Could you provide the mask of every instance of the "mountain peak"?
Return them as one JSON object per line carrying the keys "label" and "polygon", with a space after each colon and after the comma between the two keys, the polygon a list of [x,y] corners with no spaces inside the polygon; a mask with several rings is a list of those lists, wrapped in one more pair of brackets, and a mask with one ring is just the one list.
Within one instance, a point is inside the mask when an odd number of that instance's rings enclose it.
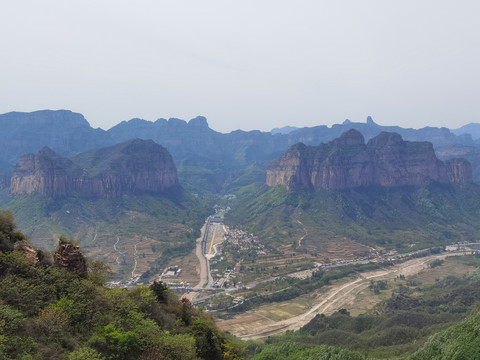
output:
{"label": "mountain peak", "polygon": [[380,134],[373,138],[368,142],[368,146],[378,147],[383,146],[401,143],[404,141],[400,135],[394,132],[381,132]]}
{"label": "mountain peak", "polygon": [[207,119],[203,116],[197,116],[189,121],[188,124],[189,126],[193,126],[199,128],[207,128],[209,127],[207,121]]}
{"label": "mountain peak", "polygon": [[44,146],[39,152],[39,154],[45,157],[50,157],[59,156],[58,154],[49,147],[48,146]]}
{"label": "mountain peak", "polygon": [[342,134],[340,137],[332,141],[332,143],[340,145],[363,145],[365,142],[363,135],[357,130],[355,129],[350,129]]}
{"label": "mountain peak", "polygon": [[187,123],[186,121],[181,119],[175,118],[169,118],[168,121],[168,125],[172,127],[181,127],[186,125]]}
{"label": "mountain peak", "polygon": [[317,146],[308,146],[302,151],[298,151],[298,146],[293,146],[277,160],[270,165],[267,171],[267,186],[286,185],[288,190],[295,191],[302,189],[317,189],[321,188],[339,190],[371,185],[390,186],[410,185],[419,186],[427,185],[432,182],[449,183],[456,183],[469,182],[473,179],[470,163],[462,159],[450,160],[444,163],[437,158],[434,152],[432,144],[428,142],[414,142],[404,141],[399,134],[383,132],[369,141],[365,147],[363,136],[356,130],[352,129],[344,133],[338,138],[328,143]]}
{"label": "mountain peak", "polygon": [[45,125],[50,126],[72,127],[76,126],[87,127],[91,126],[82,114],[73,112],[69,110],[39,110],[32,112],[11,112],[0,115],[0,125],[14,123],[18,125],[27,123],[31,126]]}

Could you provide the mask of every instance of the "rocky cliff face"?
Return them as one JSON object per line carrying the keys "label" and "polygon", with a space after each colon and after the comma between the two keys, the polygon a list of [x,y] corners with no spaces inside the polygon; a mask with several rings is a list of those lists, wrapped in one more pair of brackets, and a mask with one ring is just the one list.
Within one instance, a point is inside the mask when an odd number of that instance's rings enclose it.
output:
{"label": "rocky cliff face", "polygon": [[153,142],[135,139],[121,144],[80,154],[70,159],[64,158],[48,148],[44,148],[37,154],[29,154],[21,157],[12,176],[10,189],[13,194],[24,194],[39,193],[48,197],[63,197],[73,195],[92,198],[102,197],[107,198],[117,197],[123,194],[129,194],[146,192],[153,193],[162,191],[178,185],[177,172],[170,154],[161,146]]}
{"label": "rocky cliff face", "polygon": [[[134,119],[120,123],[107,131],[92,128],[83,116],[66,110],[49,111],[45,110],[28,113],[14,112],[0,115],[0,127],[2,131],[2,150],[0,154],[0,174],[11,176],[14,166],[22,154],[35,153],[45,146],[66,157],[93,149],[112,145],[135,138],[150,139],[167,148],[178,166],[187,167],[202,167],[209,170],[198,176],[198,171],[192,174],[203,178],[203,182],[212,182],[212,170],[218,185],[217,190],[221,189],[224,181],[252,164],[256,164],[265,167],[291,146],[300,142],[309,145],[314,145],[331,141],[352,128],[359,130],[367,140],[373,138],[383,131],[399,133],[404,139],[411,141],[429,141],[433,143],[435,150],[442,150],[442,159],[457,157],[451,150],[453,146],[466,146],[472,150],[472,156],[467,158],[474,169],[474,179],[480,182],[480,162],[478,154],[480,147],[480,140],[474,141],[470,135],[460,132],[458,136],[445,128],[406,129],[396,126],[382,126],[376,123],[369,117],[366,122],[359,123],[347,121],[330,127],[318,126],[293,130],[286,133],[269,133],[257,131],[236,131],[226,134],[219,133],[209,128],[207,121],[204,117],[197,117],[187,122],[179,119],[159,119],[153,122],[140,119]],[[187,171],[182,171],[185,180],[191,180]]]}
{"label": "rocky cliff face", "polygon": [[413,142],[403,141],[399,134],[383,132],[373,138],[366,144],[361,133],[352,129],[331,142],[314,147],[301,144],[294,145],[277,160],[270,165],[267,171],[267,186],[286,185],[288,190],[293,191],[301,189],[343,189],[373,185],[389,186],[410,185],[425,185],[431,182],[449,183],[454,182],[468,182],[472,180],[472,172],[469,162],[463,159],[454,159],[443,162],[437,159],[431,143],[427,142]]}
{"label": "rocky cliff face", "polygon": [[54,196],[59,197],[72,193],[72,181],[74,177],[74,170],[78,170],[70,160],[59,155],[49,148],[45,147],[36,154],[28,154],[21,157],[15,169],[14,174],[11,179],[10,191],[14,194],[24,194],[39,193],[45,196],[50,197]]}

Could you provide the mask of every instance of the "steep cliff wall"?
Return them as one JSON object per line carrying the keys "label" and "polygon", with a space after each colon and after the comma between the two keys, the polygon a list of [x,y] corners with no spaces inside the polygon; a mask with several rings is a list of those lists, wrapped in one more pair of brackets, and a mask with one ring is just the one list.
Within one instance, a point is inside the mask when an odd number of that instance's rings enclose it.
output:
{"label": "steep cliff wall", "polygon": [[352,129],[343,134],[338,138],[328,143],[313,147],[299,144],[293,146],[277,160],[270,165],[267,171],[267,186],[286,185],[288,190],[311,189],[323,188],[328,189],[342,189],[373,185],[389,186],[410,185],[425,185],[433,181],[442,183],[457,182],[468,182],[472,180],[472,172],[469,162],[463,159],[456,159],[450,160],[445,163],[437,159],[431,143],[427,142],[413,142],[403,141],[399,134],[383,132],[373,138],[366,144],[360,132]]}
{"label": "steep cliff wall", "polygon": [[39,193],[45,196],[50,197],[54,196],[59,197],[64,196],[72,192],[73,188],[72,181],[75,175],[79,170],[70,160],[59,155],[49,148],[45,147],[36,154],[28,154],[21,157],[15,169],[14,174],[11,179],[10,191],[14,194],[24,194]]}
{"label": "steep cliff wall", "polygon": [[163,191],[174,186],[178,185],[177,172],[171,156],[163,147],[153,142],[135,139],[121,144],[80,154],[70,159],[64,158],[48,148],[44,148],[37,154],[28,154],[21,157],[12,176],[10,189],[13,194],[30,194],[36,192],[48,197],[62,197],[72,195],[94,198],[100,197],[107,198],[117,197],[123,194],[146,192],[153,193]]}
{"label": "steep cliff wall", "polygon": [[[138,119],[134,119],[120,123],[107,131],[92,128],[83,115],[64,110],[51,111],[46,110],[29,113],[14,112],[0,115],[0,127],[2,131],[2,150],[0,154],[0,173],[11,177],[14,166],[22,154],[33,153],[46,146],[63,156],[69,157],[82,152],[123,142],[134,138],[151,139],[167,148],[174,158],[185,181],[191,181],[200,178],[199,185],[206,182],[216,183],[214,189],[220,191],[225,181],[253,163],[265,167],[291,146],[300,142],[309,145],[325,143],[340,136],[345,131],[354,128],[360,131],[367,141],[383,131],[399,133],[405,139],[411,141],[431,141],[438,155],[445,159],[464,157],[472,163],[474,180],[480,181],[480,140],[475,141],[467,134],[457,136],[445,128],[406,129],[396,126],[382,126],[376,123],[369,117],[366,122],[359,123],[347,121],[328,127],[324,125],[293,130],[287,134],[274,134],[257,131],[234,131],[226,135],[212,130],[204,117],[198,117],[187,122],[179,119],[159,119],[154,122]],[[456,155],[457,148],[462,147],[466,155]],[[200,167],[207,169],[201,176],[196,169]],[[188,173],[189,168],[193,170],[192,174]],[[5,180],[0,185],[5,186]]]}

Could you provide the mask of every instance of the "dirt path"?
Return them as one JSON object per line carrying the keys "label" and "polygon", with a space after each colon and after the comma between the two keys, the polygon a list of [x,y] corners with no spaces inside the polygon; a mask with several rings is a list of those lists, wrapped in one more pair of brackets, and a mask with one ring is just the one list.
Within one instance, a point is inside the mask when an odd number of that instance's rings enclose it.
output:
{"label": "dirt path", "polygon": [[319,295],[317,299],[317,303],[304,313],[288,319],[276,322],[267,318],[260,324],[257,323],[255,327],[241,327],[238,332],[231,329],[233,324],[234,327],[235,322],[241,323],[243,314],[235,317],[234,319],[223,321],[218,321],[218,325],[223,328],[229,327],[229,331],[243,340],[253,340],[284,333],[288,330],[294,331],[299,329],[305,325],[318,313],[330,314],[342,308],[348,308],[348,305],[354,303],[357,294],[368,287],[371,279],[377,278],[385,280],[390,280],[395,278],[401,274],[407,276],[413,275],[428,267],[428,263],[435,259],[443,259],[449,256],[463,254],[465,253],[450,253],[446,254],[433,255],[423,258],[413,259],[386,269],[379,270],[361,274],[358,278],[351,280],[346,283],[333,284],[325,293]]}
{"label": "dirt path", "polygon": [[299,237],[298,243],[298,247],[301,247],[303,239],[308,235],[308,234],[304,225],[300,220],[297,220],[297,221],[303,228],[303,230],[305,234],[300,238]]}
{"label": "dirt path", "polygon": [[[116,236],[116,240],[117,239],[114,245],[113,244],[114,252],[120,253],[119,254],[122,256],[126,255],[125,254],[121,252],[121,251],[116,248],[118,247],[116,247],[120,240],[119,236]],[[120,265],[119,256],[117,256],[116,259],[117,264]]]}

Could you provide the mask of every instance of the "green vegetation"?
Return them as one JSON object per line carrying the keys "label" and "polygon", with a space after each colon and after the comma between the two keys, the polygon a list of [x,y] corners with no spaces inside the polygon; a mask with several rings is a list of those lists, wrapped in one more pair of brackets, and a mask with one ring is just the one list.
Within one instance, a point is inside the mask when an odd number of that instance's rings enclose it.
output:
{"label": "green vegetation", "polygon": [[440,259],[437,259],[431,262],[429,266],[432,268],[434,268],[440,266],[444,263],[444,261]]}
{"label": "green vegetation", "polygon": [[[390,266],[390,263],[381,264],[375,263],[370,264],[350,265],[327,271],[315,271],[312,276],[305,279],[298,279],[290,277],[280,277],[272,281],[260,283],[247,293],[245,301],[237,306],[230,307],[230,303],[226,303],[223,308],[228,308],[225,314],[237,313],[241,313],[264,304],[280,302],[290,300],[319,289],[324,286],[329,285],[332,281],[344,278],[359,273],[357,272],[374,270],[386,266]],[[222,306],[216,303],[222,300],[216,300],[214,304],[213,308],[221,310]],[[226,315],[221,313],[215,314],[220,317]]]}
{"label": "green vegetation", "polygon": [[17,226],[12,213],[8,211],[0,210],[0,251],[13,251],[15,243],[20,241],[27,240],[23,233],[17,230]]}
{"label": "green vegetation", "polygon": [[[87,276],[80,276],[75,272],[43,261],[35,265],[25,254],[24,245],[0,252],[0,359],[81,359],[85,360],[130,359],[241,359],[244,351],[242,344],[229,337],[217,328],[209,317],[193,307],[185,298],[179,300],[162,283],[155,283],[150,287],[138,287],[133,290],[104,288],[101,275],[95,273],[102,267],[96,266],[90,267]],[[16,230],[10,214],[1,213],[0,232],[12,235]]]}
{"label": "green vegetation", "polygon": [[245,187],[260,186],[264,184],[266,179],[266,169],[258,165],[251,165],[247,167],[241,166],[233,169],[224,167],[217,168],[210,166],[204,167],[194,162],[187,160],[183,160],[178,163],[177,168],[178,176],[181,183],[182,187],[191,192],[199,194],[204,197],[214,197],[215,201],[219,201],[218,194],[224,194],[231,193],[241,196],[241,193]]}
{"label": "green vegetation", "polygon": [[[150,248],[154,250],[149,259],[153,271],[159,271],[173,257],[187,254],[195,247],[195,240],[204,221],[210,212],[207,201],[183,191],[155,196],[144,195],[127,196],[111,199],[98,199],[92,200],[76,197],[61,199],[48,199],[38,194],[16,196],[1,207],[12,212],[20,226],[35,245],[45,249],[53,250],[56,245],[56,240],[60,234],[66,234],[69,238],[73,238],[89,252],[103,254],[112,248],[117,236],[121,238],[124,244],[129,242],[134,243],[135,237],[144,237],[151,242]],[[134,258],[125,256],[122,260],[119,276],[123,273],[128,274]],[[100,256],[101,260],[108,260]]]}
{"label": "green vegetation", "polygon": [[432,359],[443,360],[458,360],[463,359],[476,360],[480,359],[480,338],[479,334],[480,314],[478,314],[469,318],[463,322],[452,327],[439,334],[433,336],[426,342],[425,346],[411,357],[411,360],[428,360]]}
{"label": "green vegetation", "polygon": [[380,294],[381,291],[387,289],[387,281],[383,281],[381,280],[377,281],[371,280],[369,285],[369,289],[376,294]]}
{"label": "green vegetation", "polygon": [[189,164],[186,160],[178,164],[177,170],[179,178],[183,187],[193,192],[204,194],[205,192],[218,193],[221,189],[225,180],[226,175],[222,169],[210,169],[194,164]]}
{"label": "green vegetation", "polygon": [[318,190],[314,192],[301,191],[288,193],[284,187],[250,186],[237,191],[242,194],[226,217],[226,224],[243,226],[249,231],[275,246],[292,243],[292,239],[298,239],[308,228],[308,235],[304,240],[305,246],[321,249],[329,242],[344,238],[372,246],[378,245],[401,252],[405,252],[437,245],[443,245],[459,241],[474,241],[480,237],[480,204],[477,200],[480,196],[480,186],[473,184],[451,185],[433,184],[427,187],[394,187],[390,188],[374,187],[338,191]]}
{"label": "green vegetation", "polygon": [[336,347],[328,346],[324,345],[315,347],[309,347],[302,344],[291,342],[287,342],[280,345],[273,346],[271,345],[265,347],[262,352],[252,358],[254,360],[363,360],[366,358],[359,353],[350,351]]}
{"label": "green vegetation", "polygon": [[260,186],[264,184],[266,180],[266,173],[265,169],[257,165],[251,165],[244,170],[238,174],[234,174],[225,184],[225,192],[239,194],[241,194],[242,188],[246,187],[255,186]]}
{"label": "green vegetation", "polygon": [[[400,277],[394,282],[385,283],[378,281],[373,282],[373,288],[383,288],[388,286],[393,292],[391,297],[368,313],[353,317],[344,308],[328,317],[320,313],[309,323],[299,331],[288,333],[282,336],[268,338],[266,344],[257,349],[258,354],[255,359],[263,353],[267,354],[280,350],[286,343],[299,344],[298,354],[306,348],[313,349],[320,345],[325,345],[338,347],[361,354],[366,359],[405,358],[419,350],[412,359],[474,359],[479,354],[478,327],[479,315],[474,316],[465,321],[437,335],[431,336],[477,313],[480,309],[480,268],[473,273],[462,278],[448,276],[430,285],[423,285]],[[480,258],[478,255],[464,258],[472,265],[480,266]],[[418,350],[424,345],[424,349]]]}
{"label": "green vegetation", "polygon": [[[149,247],[154,254],[161,254],[151,265],[152,271],[161,269],[170,259],[190,252],[209,209],[205,194],[218,188],[217,184],[197,197],[181,191],[167,196],[126,196],[116,199],[89,200],[77,198],[50,200],[38,195],[9,197],[0,194],[6,211],[0,211],[0,359],[238,359],[242,358],[291,360],[298,359],[379,359],[387,358],[437,359],[475,359],[479,352],[478,327],[480,304],[480,270],[465,278],[447,276],[427,285],[402,275],[395,281],[371,281],[369,288],[372,293],[391,297],[366,314],[352,316],[345,308],[331,315],[319,314],[300,331],[267,339],[264,344],[239,342],[219,330],[208,316],[193,307],[188,300],[176,298],[164,283],[156,282],[149,287],[138,287],[133,290],[103,287],[109,268],[99,260],[89,261],[87,277],[54,265],[48,252],[35,250],[39,262],[35,265],[25,256],[29,238],[17,229],[12,213],[35,243],[52,250],[60,234],[68,234],[60,242],[77,242],[90,251],[106,246],[101,239],[113,239],[116,235],[128,240],[140,235],[153,240]],[[264,173],[260,167],[252,166],[234,178],[222,183],[223,189],[239,196],[227,218],[227,223],[245,227],[267,243],[272,251],[264,259],[273,260],[286,248],[273,252],[281,245],[292,246],[291,263],[285,262],[280,269],[275,261],[262,264],[254,250],[232,252],[232,258],[241,260],[245,281],[260,276],[277,276],[308,263],[312,258],[295,261],[299,252],[315,256],[312,250],[321,252],[326,243],[341,238],[403,252],[434,246],[460,241],[476,240],[480,234],[478,197],[480,189],[477,185],[434,185],[424,188],[370,188],[334,192],[326,191],[289,193],[283,187],[269,188],[262,184]],[[314,273],[311,278],[301,280],[281,276],[276,280],[259,284],[243,294],[246,300],[236,306],[231,295],[212,298],[212,306],[220,316],[227,316],[266,304],[290,300],[312,292],[337,279],[390,264],[349,266]],[[205,179],[209,174],[193,165],[183,164],[186,177]],[[449,262],[435,259],[429,266],[440,272]],[[470,257],[471,264],[480,265],[479,255]],[[231,266],[236,262],[228,259],[217,267]]]}

